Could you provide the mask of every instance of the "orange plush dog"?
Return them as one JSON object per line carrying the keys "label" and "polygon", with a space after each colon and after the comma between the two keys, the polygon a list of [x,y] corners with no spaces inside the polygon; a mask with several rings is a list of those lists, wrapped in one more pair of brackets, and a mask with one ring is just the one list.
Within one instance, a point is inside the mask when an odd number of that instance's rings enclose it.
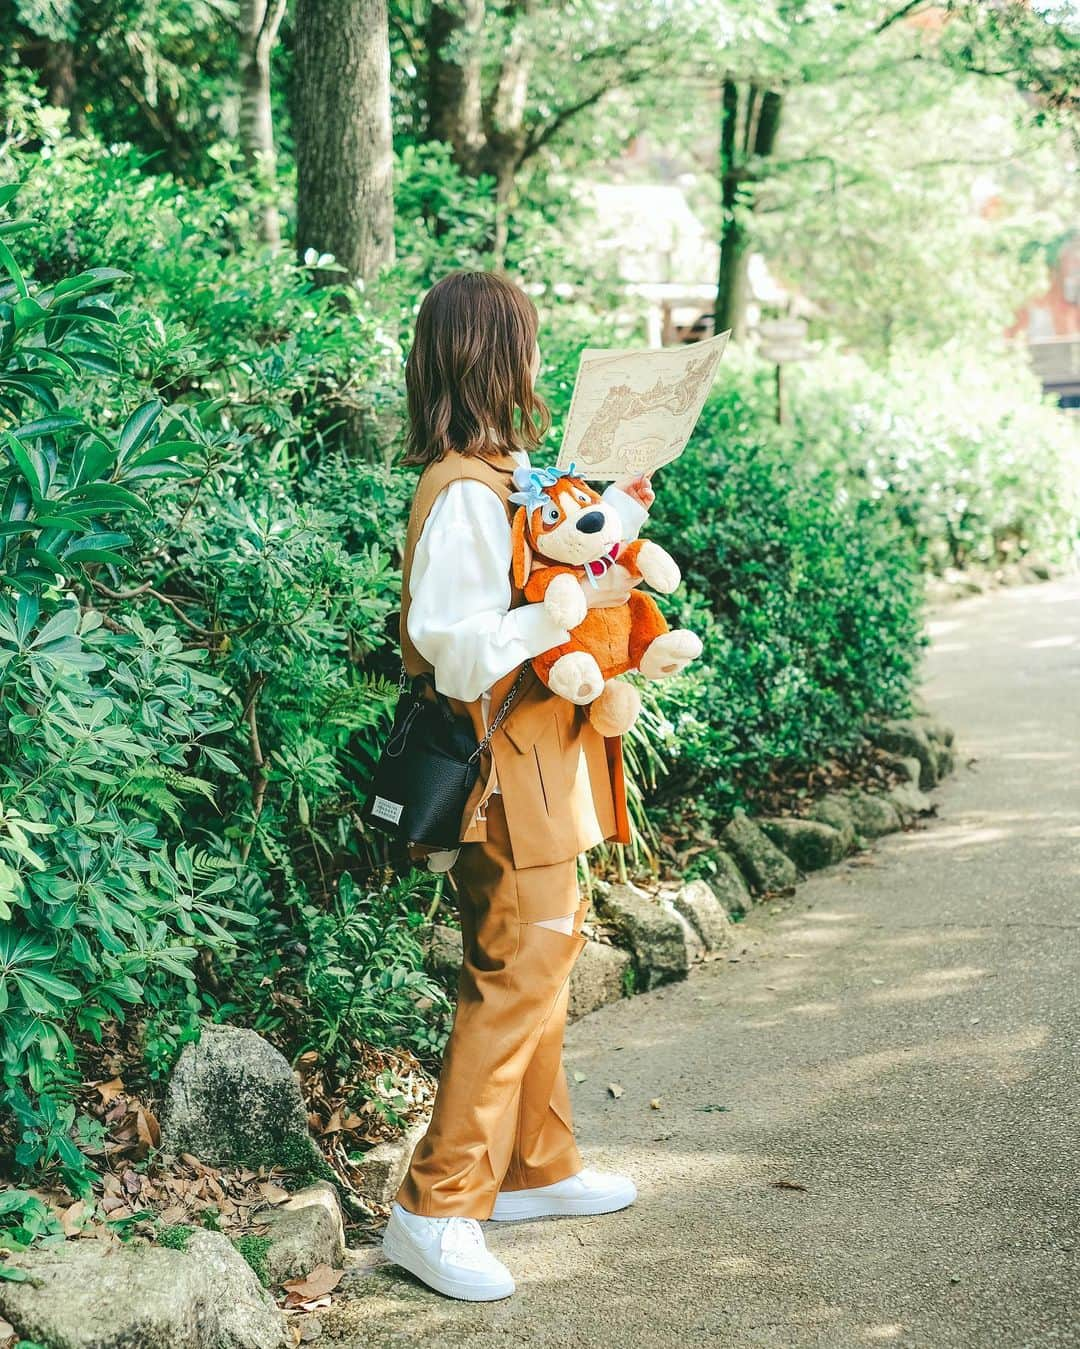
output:
{"label": "orange plush dog", "polygon": [[674,591],[681,579],[678,566],[666,551],[650,541],[623,542],[621,522],[615,509],[575,474],[573,464],[569,470],[522,468],[514,472],[516,491],[509,499],[520,505],[512,524],[514,580],[530,602],[542,602],[553,619],[570,633],[570,640],[534,659],[532,663],[541,680],[559,696],[589,708],[589,719],[606,737],[622,734],[631,727],[640,709],[640,695],[632,685],[616,681],[616,676],[634,669],[652,680],[675,675],[702,652],[701,640],[690,630],[671,630],[653,599],[635,589],[626,603],[608,607],[588,607],[583,585],[594,584],[608,569],[619,568],[664,594]]}

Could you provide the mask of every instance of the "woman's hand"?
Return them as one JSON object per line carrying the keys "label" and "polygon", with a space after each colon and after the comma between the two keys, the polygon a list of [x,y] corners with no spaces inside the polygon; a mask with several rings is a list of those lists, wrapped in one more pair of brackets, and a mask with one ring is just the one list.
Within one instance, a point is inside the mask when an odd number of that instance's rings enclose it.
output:
{"label": "woman's hand", "polygon": [[650,509],[655,500],[655,493],[652,487],[649,475],[639,474],[634,478],[616,483],[619,489],[638,502],[646,510]]}

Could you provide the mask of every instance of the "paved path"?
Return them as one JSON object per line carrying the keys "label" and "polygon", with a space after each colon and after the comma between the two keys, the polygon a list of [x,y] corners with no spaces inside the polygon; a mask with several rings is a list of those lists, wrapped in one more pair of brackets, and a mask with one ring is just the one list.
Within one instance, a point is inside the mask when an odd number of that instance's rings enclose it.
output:
{"label": "paved path", "polygon": [[961,602],[937,615],[926,702],[958,732],[958,774],[936,797],[941,817],[924,830],[887,839],[864,858],[810,880],[786,906],[765,905],[742,928],[743,958],[708,966],[685,983],[605,1009],[572,1028],[568,1049],[580,1140],[591,1161],[633,1172],[642,1193],[633,1210],[602,1218],[488,1228],[491,1243],[518,1276],[519,1294],[503,1304],[451,1304],[385,1267],[355,1281],[367,1293],[327,1320],[330,1335],[348,1346],[644,1346],[916,1346],[920,1349],[1080,1346],[1080,1072],[1080,582],[1073,579]]}

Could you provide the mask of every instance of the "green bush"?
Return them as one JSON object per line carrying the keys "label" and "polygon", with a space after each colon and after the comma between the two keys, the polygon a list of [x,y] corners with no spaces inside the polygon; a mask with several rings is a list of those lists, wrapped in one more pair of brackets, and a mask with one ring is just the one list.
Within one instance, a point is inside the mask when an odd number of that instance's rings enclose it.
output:
{"label": "green bush", "polygon": [[873,371],[857,358],[830,356],[802,371],[791,392],[795,444],[815,463],[829,469],[851,493],[887,504],[916,542],[928,570],[971,565],[992,566],[1030,554],[1049,560],[1065,561],[1074,555],[1080,535],[1080,434],[1075,423],[1045,400],[1024,354],[1016,351],[993,358],[983,354],[977,363],[962,351],[894,355],[887,368]]}
{"label": "green bush", "polygon": [[123,1020],[134,1006],[158,1004],[170,979],[190,984],[196,952],[232,942],[237,924],[248,920],[220,903],[237,882],[229,860],[163,837],[157,824],[177,818],[187,799],[210,790],[198,773],[206,739],[223,729],[224,684],[204,670],[205,653],[185,649],[173,625],[150,626],[133,613],[106,623],[89,601],[99,569],[122,570],[132,537],[124,530],[130,518],[146,511],[145,495],[153,483],[185,472],[178,460],[193,446],[161,426],[162,404],[152,401],[137,407],[112,435],[63,401],[99,370],[111,373],[119,356],[107,333],[116,319],[102,293],[116,274],[93,270],[45,287],[31,287],[1,242],[0,259],[10,278],[0,288],[0,403],[5,421],[0,466],[0,857],[0,1056],[3,1104],[15,1123],[14,1160],[37,1172],[57,1165],[69,1184],[84,1187],[88,1173],[71,1133],[75,1114],[67,1097],[78,1078],[72,1035],[99,1037],[107,1020]]}
{"label": "green bush", "polygon": [[785,437],[771,435],[739,388],[727,388],[709,401],[688,452],[658,475],[658,498],[648,532],[680,561],[685,583],[668,606],[670,617],[698,631],[706,644],[702,660],[660,695],[675,732],[675,760],[660,789],[665,799],[693,792],[709,814],[727,813],[780,767],[804,765],[857,741],[868,717],[895,714],[906,709],[919,645],[921,581],[915,547],[885,505],[845,493],[835,473],[797,462]]}
{"label": "green bush", "polygon": [[[70,1186],[84,1190],[91,1175],[79,1148],[71,1095],[80,1078],[76,1043],[134,1015],[143,1023],[148,1073],[162,1074],[203,1016],[248,1015],[297,1052],[311,1044],[347,1059],[357,1038],[436,1053],[445,1032],[445,999],[424,977],[413,929],[428,901],[407,887],[384,896],[379,869],[355,827],[356,810],[394,686],[359,663],[379,648],[397,577],[376,539],[381,518],[399,515],[403,487],[377,464],[335,469],[330,455],[290,488],[289,474],[252,464],[251,439],[219,405],[145,398],[124,418],[109,391],[142,394],[139,310],[110,304],[104,293],[125,278],[115,269],[89,271],[44,285],[28,281],[1,240],[0,259],[11,279],[0,290],[0,579],[0,907],[0,1087],[8,1125],[0,1142],[18,1168],[37,1173],[57,1168]],[[375,879],[355,890],[348,874],[357,868]],[[232,978],[224,985],[214,972],[215,955]]]}
{"label": "green bush", "polygon": [[237,1018],[279,1042],[291,1057],[315,1049],[323,1061],[345,1067],[355,1040],[387,1046],[407,1046],[429,1060],[440,1054],[449,1029],[450,1005],[441,989],[424,972],[418,929],[423,920],[422,897],[431,882],[421,872],[386,887],[361,887],[345,872],[327,902],[300,898],[285,904],[266,894],[254,909],[260,935],[259,945],[243,944],[221,958],[223,980],[237,1002],[232,1011]]}

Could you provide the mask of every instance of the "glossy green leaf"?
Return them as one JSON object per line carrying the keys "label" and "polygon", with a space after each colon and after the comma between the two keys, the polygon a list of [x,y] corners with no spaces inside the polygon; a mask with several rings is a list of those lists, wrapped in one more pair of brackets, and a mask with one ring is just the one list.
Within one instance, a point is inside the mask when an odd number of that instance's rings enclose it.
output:
{"label": "glossy green leaf", "polygon": [[119,461],[122,463],[142,447],[149,436],[163,409],[161,400],[153,399],[144,403],[130,415],[120,433],[118,440]]}

